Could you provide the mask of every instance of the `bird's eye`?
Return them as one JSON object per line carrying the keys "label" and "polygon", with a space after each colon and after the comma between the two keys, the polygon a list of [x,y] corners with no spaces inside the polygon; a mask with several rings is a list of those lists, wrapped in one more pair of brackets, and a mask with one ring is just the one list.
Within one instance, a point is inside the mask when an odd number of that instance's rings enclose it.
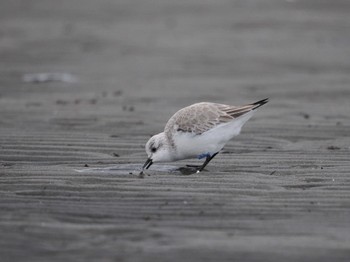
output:
{"label": "bird's eye", "polygon": [[152,147],[151,150],[152,153],[155,153],[157,149],[154,147]]}

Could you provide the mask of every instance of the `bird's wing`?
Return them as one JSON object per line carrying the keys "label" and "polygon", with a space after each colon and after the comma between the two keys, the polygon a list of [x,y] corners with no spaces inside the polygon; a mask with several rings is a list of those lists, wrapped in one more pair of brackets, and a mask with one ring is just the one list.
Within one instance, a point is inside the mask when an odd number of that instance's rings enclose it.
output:
{"label": "bird's wing", "polygon": [[183,132],[193,133],[194,135],[198,135],[203,133],[211,129],[220,124],[227,123],[238,117],[239,117],[252,110],[257,106],[255,104],[251,104],[237,107],[228,105],[205,102],[201,102],[184,108],[175,113],[169,120],[165,127],[165,133],[173,133],[178,131]]}

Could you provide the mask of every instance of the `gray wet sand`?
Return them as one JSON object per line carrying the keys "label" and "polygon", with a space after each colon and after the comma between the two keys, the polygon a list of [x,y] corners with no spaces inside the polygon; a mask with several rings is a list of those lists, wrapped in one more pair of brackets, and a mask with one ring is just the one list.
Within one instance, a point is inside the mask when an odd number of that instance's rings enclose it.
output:
{"label": "gray wet sand", "polygon": [[[346,0],[326,1],[272,1],[213,1],[133,1],[91,0],[39,1],[2,0],[0,11],[0,249],[1,261],[288,261],[350,261],[350,180],[349,175],[350,127],[350,2]],[[241,135],[231,142],[208,166],[206,172],[190,175],[169,171],[189,164],[198,164],[197,160],[176,162],[152,167],[143,179],[138,178],[139,169],[146,159],[143,147],[149,136],[162,130],[168,118],[179,109],[194,102],[209,101],[238,105],[266,98],[270,99],[245,126]],[[28,83],[21,81],[24,73],[68,72],[80,80],[75,83],[48,82],[42,83]]]}

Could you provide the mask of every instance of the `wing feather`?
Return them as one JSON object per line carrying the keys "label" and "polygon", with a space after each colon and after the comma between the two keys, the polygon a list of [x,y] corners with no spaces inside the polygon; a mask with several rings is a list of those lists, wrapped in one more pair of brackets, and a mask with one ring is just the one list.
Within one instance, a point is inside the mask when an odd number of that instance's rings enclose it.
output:
{"label": "wing feather", "polygon": [[165,133],[170,135],[177,131],[191,133],[195,135],[199,135],[211,129],[220,124],[226,123],[230,122],[239,117],[251,111],[255,107],[252,104],[239,107],[221,104],[212,103],[206,102],[202,102],[184,108],[175,113],[169,120],[165,127]]}

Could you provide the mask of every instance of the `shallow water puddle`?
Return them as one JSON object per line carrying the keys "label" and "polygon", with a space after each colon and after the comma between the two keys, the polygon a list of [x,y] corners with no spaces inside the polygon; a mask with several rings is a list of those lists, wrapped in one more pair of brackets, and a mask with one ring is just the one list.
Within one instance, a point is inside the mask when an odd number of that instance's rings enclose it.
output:
{"label": "shallow water puddle", "polygon": [[[123,175],[128,174],[138,174],[140,173],[142,169],[142,165],[138,164],[119,164],[121,165],[116,165],[104,167],[90,168],[79,169],[75,169],[76,172],[83,173],[102,173],[119,174]],[[146,172],[166,172],[168,173],[178,171],[179,168],[175,166],[165,165],[152,165],[152,168],[147,170]]]}

